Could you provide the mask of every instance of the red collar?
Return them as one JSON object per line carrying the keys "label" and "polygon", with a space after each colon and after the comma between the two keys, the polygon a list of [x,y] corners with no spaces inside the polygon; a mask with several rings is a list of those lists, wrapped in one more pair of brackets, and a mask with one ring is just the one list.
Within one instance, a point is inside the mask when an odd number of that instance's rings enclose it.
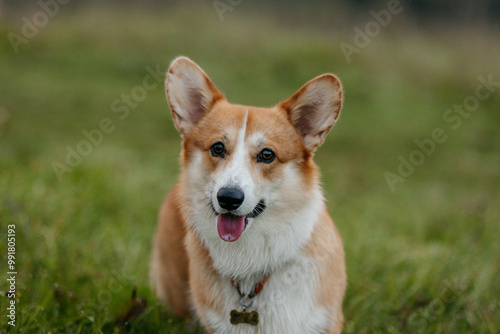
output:
{"label": "red collar", "polygon": [[[256,283],[253,290],[249,293],[247,297],[250,299],[254,298],[257,294],[259,294],[270,277],[271,276],[267,276],[263,281]],[[246,296],[245,294],[241,292],[239,283],[238,283],[232,278],[231,280],[232,284],[238,292],[241,298]]]}

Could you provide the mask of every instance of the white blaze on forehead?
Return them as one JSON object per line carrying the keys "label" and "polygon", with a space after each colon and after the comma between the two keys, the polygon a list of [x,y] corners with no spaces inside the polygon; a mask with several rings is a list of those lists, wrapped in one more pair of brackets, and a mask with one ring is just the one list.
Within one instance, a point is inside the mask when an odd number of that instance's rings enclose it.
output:
{"label": "white blaze on forehead", "polygon": [[244,193],[245,199],[240,209],[242,212],[247,213],[252,210],[256,203],[253,203],[254,194],[254,183],[252,179],[249,167],[250,160],[248,158],[248,147],[245,141],[248,117],[248,110],[247,110],[244,118],[242,127],[238,130],[238,134],[231,155],[227,157],[229,160],[229,164],[218,173],[216,181],[215,193],[220,189],[226,187],[240,187]]}
{"label": "white blaze on forehead", "polygon": [[238,133],[238,135],[235,148],[234,149],[233,157],[231,157],[231,162],[229,167],[233,173],[231,176],[235,178],[236,183],[241,183],[240,177],[238,177],[238,169],[242,167],[249,168],[245,165],[247,153],[247,146],[245,142],[245,138],[247,125],[248,115],[248,111],[246,111],[244,121],[242,126]]}
{"label": "white blaze on forehead", "polygon": [[231,185],[238,185],[243,188],[244,182],[249,180],[244,180],[243,178],[245,170],[248,171],[248,166],[246,166],[247,149],[245,141],[245,137],[248,117],[248,110],[245,114],[245,116],[242,127],[239,129],[232,154],[229,158],[230,162],[227,167],[222,170],[221,185],[223,187]]}

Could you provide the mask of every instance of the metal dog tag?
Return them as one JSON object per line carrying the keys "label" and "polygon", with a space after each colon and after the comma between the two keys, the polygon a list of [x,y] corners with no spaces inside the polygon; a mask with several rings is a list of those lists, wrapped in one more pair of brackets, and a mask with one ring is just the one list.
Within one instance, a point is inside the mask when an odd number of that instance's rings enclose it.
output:
{"label": "metal dog tag", "polygon": [[251,326],[257,326],[259,321],[259,315],[257,311],[247,312],[239,312],[233,309],[230,313],[230,320],[231,324],[236,325],[241,323],[253,325]]}

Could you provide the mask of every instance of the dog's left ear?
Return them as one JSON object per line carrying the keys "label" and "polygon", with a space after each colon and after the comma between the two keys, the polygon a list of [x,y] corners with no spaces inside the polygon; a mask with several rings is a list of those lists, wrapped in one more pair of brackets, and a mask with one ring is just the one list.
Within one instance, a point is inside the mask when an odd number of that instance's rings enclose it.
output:
{"label": "dog's left ear", "polygon": [[301,88],[289,99],[279,104],[278,107],[287,112],[290,120],[302,137],[305,147],[312,152],[323,143],[328,133],[338,118],[342,104],[342,88],[339,80],[333,74],[324,74],[309,81]]}
{"label": "dog's left ear", "polygon": [[223,94],[219,91],[201,68],[187,57],[177,57],[171,64],[168,71],[165,84],[167,97],[173,117],[174,123],[177,129],[183,136],[190,132],[194,126],[213,106],[218,101],[224,98]]}

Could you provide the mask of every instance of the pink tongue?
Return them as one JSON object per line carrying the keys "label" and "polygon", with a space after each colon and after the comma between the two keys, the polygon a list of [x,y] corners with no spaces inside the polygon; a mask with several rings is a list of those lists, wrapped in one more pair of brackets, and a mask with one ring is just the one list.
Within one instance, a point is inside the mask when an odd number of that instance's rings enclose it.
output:
{"label": "pink tongue", "polygon": [[230,242],[234,242],[240,237],[243,232],[245,228],[245,216],[236,216],[219,214],[217,218],[217,229],[220,237],[225,241]]}

